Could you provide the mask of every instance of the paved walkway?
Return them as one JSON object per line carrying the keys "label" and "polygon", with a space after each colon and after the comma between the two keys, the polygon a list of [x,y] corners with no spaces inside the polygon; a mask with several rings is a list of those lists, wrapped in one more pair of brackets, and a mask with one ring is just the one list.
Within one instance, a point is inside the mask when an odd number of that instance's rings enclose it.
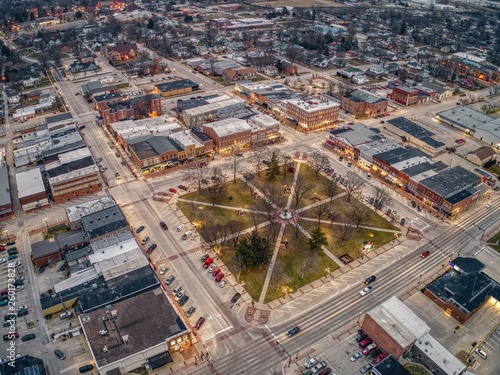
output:
{"label": "paved walkway", "polygon": [[[282,223],[276,241],[272,257],[266,276],[263,286],[261,294],[260,293],[258,304],[264,304],[264,302],[272,275],[274,267],[280,247],[283,235],[286,225],[285,223]],[[298,161],[290,191],[293,191],[294,186],[296,183],[299,173],[301,165],[301,162]],[[291,193],[289,195],[286,206],[287,209],[290,209],[293,197]]]}

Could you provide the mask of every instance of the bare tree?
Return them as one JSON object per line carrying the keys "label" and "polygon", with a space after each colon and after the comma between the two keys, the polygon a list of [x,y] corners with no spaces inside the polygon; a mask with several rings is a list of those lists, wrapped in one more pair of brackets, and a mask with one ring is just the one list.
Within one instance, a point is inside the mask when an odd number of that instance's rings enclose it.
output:
{"label": "bare tree", "polygon": [[238,281],[240,280],[240,276],[245,267],[245,259],[242,253],[238,252],[235,252],[234,258],[233,258],[238,269],[238,272],[236,276]]}
{"label": "bare tree", "polygon": [[342,191],[342,190],[339,184],[333,176],[331,177],[333,178],[328,178],[324,180],[324,185],[327,195],[330,199],[330,201],[333,201],[334,197],[339,193]]}
{"label": "bare tree", "polygon": [[391,203],[392,198],[391,198],[388,190],[384,188],[380,187],[375,187],[374,190],[374,197],[373,195],[374,201],[378,202],[375,208],[377,210],[379,206],[380,207],[388,205]]}
{"label": "bare tree", "polygon": [[233,237],[231,239],[233,246],[234,247],[235,247],[239,240],[241,233],[241,232],[244,228],[243,224],[241,221],[235,220],[231,220],[227,222],[226,227],[228,231],[228,235]]}
{"label": "bare tree", "polygon": [[249,159],[251,163],[255,166],[255,173],[257,173],[257,175],[260,175],[263,166],[263,162],[265,159],[269,159],[270,151],[267,147],[259,146],[254,149],[254,150],[252,154]]}
{"label": "bare tree", "polygon": [[354,205],[352,207],[349,213],[349,216],[352,221],[356,226],[358,228],[368,220],[371,214],[371,211],[365,206],[358,201],[356,201]]}
{"label": "bare tree", "polygon": [[275,215],[276,209],[284,205],[285,199],[282,191],[276,186],[278,185],[265,181],[258,187],[264,196],[260,199],[256,200],[253,205],[254,209],[260,213],[260,215],[270,222],[273,223],[275,219]]}
{"label": "bare tree", "polygon": [[240,148],[234,145],[231,149],[231,168],[233,176],[233,183],[236,183],[236,178],[239,167],[241,163],[241,159],[239,151],[240,151]]}
{"label": "bare tree", "polygon": [[291,220],[292,225],[290,226],[293,228],[296,239],[297,237],[298,239],[301,231],[301,227],[300,223],[302,222],[302,217],[297,211],[293,216]]}
{"label": "bare tree", "polygon": [[197,189],[200,194],[205,184],[203,183],[208,181],[207,176],[208,178],[208,170],[205,166],[201,166],[201,167],[197,164],[192,164],[188,169],[183,170],[183,179],[188,186],[194,185]]}
{"label": "bare tree", "polygon": [[311,191],[313,189],[314,185],[301,175],[299,174],[294,184],[292,185],[291,192],[290,192],[293,197],[295,201],[295,207],[297,207],[299,203],[307,193]]}
{"label": "bare tree", "polygon": [[326,215],[329,210],[329,205],[326,203],[322,203],[312,208],[312,212],[318,217],[318,225],[319,225],[323,217]]}
{"label": "bare tree", "polygon": [[322,169],[329,168],[330,164],[330,162],[328,158],[323,152],[319,151],[315,151],[309,156],[308,161],[310,167],[314,170],[316,177],[318,177],[319,173]]}
{"label": "bare tree", "polygon": [[343,223],[338,225],[334,225],[332,228],[334,236],[336,237],[338,241],[342,244],[351,237],[355,229],[356,228],[352,227],[349,223]]}
{"label": "bare tree", "polygon": [[303,256],[301,266],[300,264],[301,278],[305,277],[304,276],[306,271],[310,269],[317,261],[318,257],[318,252],[308,249],[305,254],[305,256]]}
{"label": "bare tree", "polygon": [[205,229],[203,233],[204,238],[211,247],[224,247],[227,242],[228,236],[228,228],[220,223],[216,223],[214,224],[208,225]]}
{"label": "bare tree", "polygon": [[217,167],[212,167],[212,175],[207,187],[203,190],[203,194],[207,197],[214,207],[217,201],[223,196],[226,191],[226,181],[223,175],[221,168]]}
{"label": "bare tree", "polygon": [[348,180],[347,186],[346,184],[345,189],[347,196],[347,201],[350,202],[350,200],[351,196],[359,190],[365,184],[365,180],[354,172],[351,171],[347,173],[346,177]]}

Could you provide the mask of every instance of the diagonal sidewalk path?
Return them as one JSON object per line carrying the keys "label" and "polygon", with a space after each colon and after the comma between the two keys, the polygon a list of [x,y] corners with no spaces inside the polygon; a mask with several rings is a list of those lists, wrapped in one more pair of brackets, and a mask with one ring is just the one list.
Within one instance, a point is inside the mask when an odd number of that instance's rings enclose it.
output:
{"label": "diagonal sidewalk path", "polygon": [[[259,297],[258,304],[264,304],[265,297],[269,286],[273,271],[274,267],[280,247],[281,242],[286,225],[287,224],[281,224],[280,230],[277,237],[272,257],[266,276],[261,293]],[[298,162],[295,172],[292,184],[290,191],[292,191],[297,180],[302,162]],[[291,207],[292,200],[293,196],[290,193],[286,205],[287,210]]]}

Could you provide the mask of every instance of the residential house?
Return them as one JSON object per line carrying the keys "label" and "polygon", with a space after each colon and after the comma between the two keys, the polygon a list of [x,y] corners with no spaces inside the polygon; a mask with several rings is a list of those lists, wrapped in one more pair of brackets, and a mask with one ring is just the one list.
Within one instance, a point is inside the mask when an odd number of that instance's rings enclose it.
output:
{"label": "residential house", "polygon": [[273,77],[277,75],[278,74],[278,70],[275,66],[271,65],[269,65],[264,68],[264,73],[265,75]]}
{"label": "residential house", "polygon": [[79,61],[76,61],[71,64],[69,69],[72,74],[75,74],[85,72],[93,72],[97,70],[97,65],[93,62],[87,62],[83,63]]}
{"label": "residential house", "polygon": [[18,92],[12,91],[7,93],[7,99],[9,104],[16,104],[20,102],[21,100],[21,96]]}
{"label": "residential house", "polygon": [[466,159],[475,164],[479,166],[483,166],[487,163],[497,158],[497,155],[495,151],[492,147],[484,146],[470,152],[466,155]]}
{"label": "residential house", "polygon": [[42,81],[39,74],[34,73],[30,73],[23,77],[21,81],[24,87],[30,87],[35,86]]}
{"label": "residential house", "polygon": [[324,69],[328,68],[329,64],[329,59],[328,59],[324,57],[319,57],[321,58],[318,58],[313,61],[313,65],[320,68]]}
{"label": "residential house", "polygon": [[124,44],[108,45],[103,51],[103,56],[113,62],[126,61],[135,58],[141,54],[138,48],[136,43],[132,43],[130,44]]}
{"label": "residential house", "polygon": [[256,72],[255,68],[251,67],[246,68],[228,69],[227,69],[223,72],[222,76],[224,80],[233,82],[243,80],[248,80],[252,79],[256,77]]}

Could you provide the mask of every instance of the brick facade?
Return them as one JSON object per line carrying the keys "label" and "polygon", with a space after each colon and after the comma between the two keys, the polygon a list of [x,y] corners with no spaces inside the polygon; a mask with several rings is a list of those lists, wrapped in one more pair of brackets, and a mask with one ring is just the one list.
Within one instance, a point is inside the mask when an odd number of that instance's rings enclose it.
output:
{"label": "brick facade", "polygon": [[55,184],[50,185],[53,195],[54,203],[66,202],[76,198],[96,193],[102,189],[99,171],[85,176],[78,177]]}

